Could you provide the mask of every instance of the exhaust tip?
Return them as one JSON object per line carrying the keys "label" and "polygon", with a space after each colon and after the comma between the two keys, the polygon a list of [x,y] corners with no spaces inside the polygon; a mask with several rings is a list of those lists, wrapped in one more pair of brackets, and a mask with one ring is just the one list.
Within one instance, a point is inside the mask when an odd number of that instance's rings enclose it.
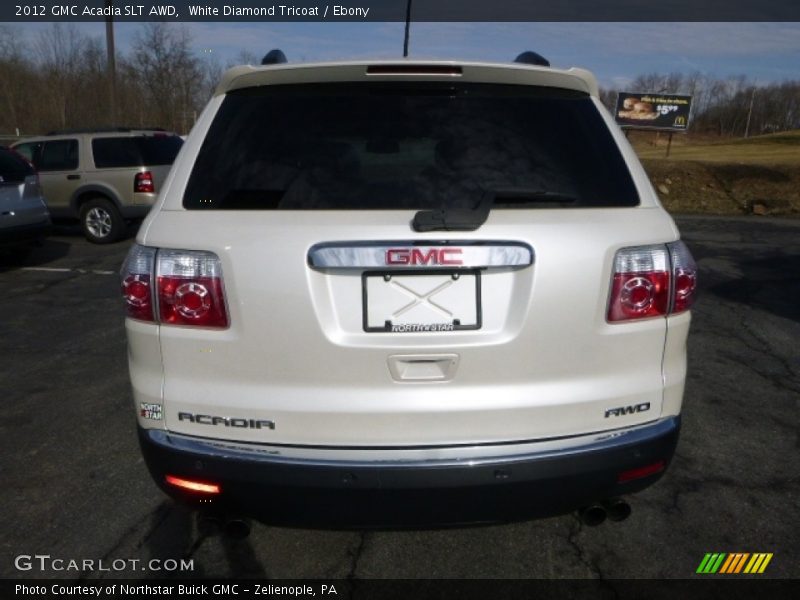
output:
{"label": "exhaust tip", "polygon": [[604,506],[598,504],[594,504],[582,508],[579,510],[578,515],[580,519],[585,525],[594,527],[599,525],[605,521],[607,514]]}
{"label": "exhaust tip", "polygon": [[632,509],[628,502],[620,498],[613,498],[608,500],[604,503],[609,521],[610,520],[616,522],[622,521],[626,519],[631,515]]}
{"label": "exhaust tip", "polygon": [[249,536],[251,529],[250,524],[245,520],[238,518],[231,518],[226,521],[224,531],[226,536],[235,540],[241,540],[245,539]]}

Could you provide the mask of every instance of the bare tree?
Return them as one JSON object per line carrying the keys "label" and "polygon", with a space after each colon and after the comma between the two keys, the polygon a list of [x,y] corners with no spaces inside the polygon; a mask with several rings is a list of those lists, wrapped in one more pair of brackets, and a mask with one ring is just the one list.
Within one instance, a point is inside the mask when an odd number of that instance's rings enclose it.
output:
{"label": "bare tree", "polygon": [[75,108],[76,89],[80,85],[83,66],[83,57],[87,50],[88,39],[78,31],[75,26],[54,23],[49,30],[41,33],[35,44],[35,51],[38,56],[41,75],[50,83],[41,90],[50,103],[47,107],[49,120],[58,126],[66,127],[68,120],[72,120],[70,110]]}
{"label": "bare tree", "polygon": [[221,78],[224,70],[220,62],[216,58],[208,57],[200,64],[202,75],[202,91],[206,97],[210,97],[213,93]]}
{"label": "bare tree", "polygon": [[2,94],[0,116],[0,132],[11,132],[24,126],[20,119],[20,112],[22,93],[25,85],[29,79],[32,70],[23,57],[23,47],[14,30],[7,26],[0,26],[0,96]]}
{"label": "bare tree", "polygon": [[617,91],[615,90],[600,87],[599,91],[599,95],[600,99],[603,104],[608,110],[613,112],[616,104],[617,98]]}
{"label": "bare tree", "polygon": [[203,75],[200,62],[190,51],[190,35],[185,27],[157,22],[146,24],[136,38],[131,57],[124,63],[123,70],[130,82],[137,84],[144,106],[139,108],[140,118],[155,118],[155,123],[140,122],[139,126],[151,126],[155,124],[172,129],[186,131],[190,123],[190,119],[206,96],[202,87]]}
{"label": "bare tree", "polygon": [[[107,126],[109,96],[105,70],[105,55],[101,39],[87,36],[71,25],[55,24],[32,43],[25,44],[11,27],[0,25],[0,133],[13,133],[17,127],[24,133],[39,133],[55,128]],[[123,124],[142,127],[159,126],[182,132],[189,130],[197,113],[212,93],[222,75],[223,68],[219,59],[192,53],[190,36],[184,26],[160,22],[143,24],[130,51],[119,56],[117,85],[118,109]],[[691,130],[723,136],[742,136],[746,130],[754,135],[800,128],[800,79],[760,86],[744,75],[722,78],[698,72],[687,73],[653,73],[639,74],[624,91],[689,94],[693,97]],[[251,52],[241,51],[227,66],[238,64],[260,64],[259,58]],[[618,90],[601,88],[600,99],[609,109],[613,109]]]}
{"label": "bare tree", "polygon": [[260,59],[252,52],[248,50],[240,50],[234,58],[227,63],[228,68],[239,65],[260,65]]}
{"label": "bare tree", "polygon": [[[626,91],[633,91],[657,93],[676,93],[692,95],[692,130],[707,133],[714,133],[720,136],[743,136],[747,130],[754,135],[800,128],[800,81],[788,81],[767,85],[757,85],[744,75],[719,78],[697,72],[686,75],[675,73],[665,74],[653,73],[643,74],[636,77]],[[608,104],[616,91],[602,89],[601,100]]]}

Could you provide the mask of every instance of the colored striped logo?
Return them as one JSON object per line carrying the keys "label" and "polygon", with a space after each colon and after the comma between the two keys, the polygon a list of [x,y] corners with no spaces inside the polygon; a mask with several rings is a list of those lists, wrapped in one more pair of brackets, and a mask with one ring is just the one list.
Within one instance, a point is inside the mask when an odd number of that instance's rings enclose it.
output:
{"label": "colored striped logo", "polygon": [[762,574],[773,557],[773,553],[706,553],[695,573],[702,574]]}

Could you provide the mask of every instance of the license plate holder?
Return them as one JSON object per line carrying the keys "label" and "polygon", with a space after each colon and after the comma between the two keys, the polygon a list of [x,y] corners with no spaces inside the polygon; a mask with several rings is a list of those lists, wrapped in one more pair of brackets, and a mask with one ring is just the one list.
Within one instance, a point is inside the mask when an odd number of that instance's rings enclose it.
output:
{"label": "license plate holder", "polygon": [[415,333],[475,330],[482,328],[481,283],[481,273],[479,269],[468,269],[450,270],[437,269],[427,271],[415,270],[367,271],[362,274],[362,294],[363,328],[366,333]]}

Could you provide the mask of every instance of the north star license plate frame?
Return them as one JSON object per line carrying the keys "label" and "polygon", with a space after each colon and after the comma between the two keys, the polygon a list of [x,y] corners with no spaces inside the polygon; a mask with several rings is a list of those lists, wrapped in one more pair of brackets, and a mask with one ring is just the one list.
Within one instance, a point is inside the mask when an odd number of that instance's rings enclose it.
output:
{"label": "north star license plate frame", "polygon": [[[368,271],[362,272],[362,322],[364,331],[370,333],[423,333],[434,332],[439,333],[451,331],[480,330],[482,326],[482,316],[481,269],[433,269],[429,270],[411,269],[393,269],[391,270]],[[411,277],[449,276],[455,280],[466,276],[474,278],[475,324],[461,324],[457,318],[452,323],[428,324],[428,325],[443,328],[422,329],[404,324],[398,324],[398,327],[408,327],[401,330],[394,330],[394,325],[389,319],[379,326],[369,325],[369,280],[373,278],[380,278],[387,282],[396,277]]]}

